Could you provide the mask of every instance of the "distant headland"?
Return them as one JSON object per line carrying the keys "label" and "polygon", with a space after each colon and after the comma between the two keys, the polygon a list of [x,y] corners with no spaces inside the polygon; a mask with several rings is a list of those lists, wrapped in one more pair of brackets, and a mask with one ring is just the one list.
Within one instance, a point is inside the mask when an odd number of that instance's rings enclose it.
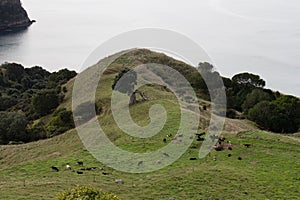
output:
{"label": "distant headland", "polygon": [[0,32],[7,32],[21,30],[26,28],[36,21],[34,20],[30,20],[25,10],[22,6],[20,0],[0,0]]}

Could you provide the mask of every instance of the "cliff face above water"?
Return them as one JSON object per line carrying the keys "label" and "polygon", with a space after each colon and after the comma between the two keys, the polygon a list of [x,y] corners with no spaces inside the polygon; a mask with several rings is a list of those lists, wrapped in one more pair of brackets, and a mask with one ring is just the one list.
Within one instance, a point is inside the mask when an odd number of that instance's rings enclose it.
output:
{"label": "cliff face above water", "polygon": [[20,0],[0,0],[0,32],[11,31],[23,29],[31,25],[34,21],[31,21],[28,16],[26,11],[25,10],[22,6]]}

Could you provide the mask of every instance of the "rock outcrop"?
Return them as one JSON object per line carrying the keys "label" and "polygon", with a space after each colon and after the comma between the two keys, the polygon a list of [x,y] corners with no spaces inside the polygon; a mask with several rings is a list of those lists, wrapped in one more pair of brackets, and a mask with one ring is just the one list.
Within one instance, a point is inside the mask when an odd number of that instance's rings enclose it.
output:
{"label": "rock outcrop", "polygon": [[26,28],[31,25],[34,21],[30,20],[25,10],[22,6],[20,0],[0,0],[0,32],[11,31],[13,31],[18,30]]}

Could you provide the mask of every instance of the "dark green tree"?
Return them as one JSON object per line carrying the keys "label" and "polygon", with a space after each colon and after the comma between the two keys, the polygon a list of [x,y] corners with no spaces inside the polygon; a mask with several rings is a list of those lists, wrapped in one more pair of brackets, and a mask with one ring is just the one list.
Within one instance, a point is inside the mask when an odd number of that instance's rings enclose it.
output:
{"label": "dark green tree", "polygon": [[[137,76],[136,72],[127,68],[124,68],[115,78],[112,87],[112,89],[128,95],[130,95],[130,100],[129,104],[133,104],[137,102],[136,95],[137,94],[139,94],[144,102],[146,99],[146,98],[143,92],[138,90],[135,90],[135,86],[137,83]],[[126,78],[122,79],[121,78],[126,74]],[[122,81],[121,83],[117,84],[120,80]]]}
{"label": "dark green tree", "polygon": [[34,110],[39,116],[43,116],[48,114],[56,108],[59,104],[59,96],[55,90],[41,90],[33,97],[32,101],[32,105]]}
{"label": "dark green tree", "polygon": [[245,72],[246,73],[241,73],[236,75],[232,77],[232,81],[235,83],[240,84],[238,85],[243,85],[251,87],[259,87],[263,88],[265,85],[266,84],[264,80],[260,78],[260,76],[253,74]]}
{"label": "dark green tree", "polygon": [[247,114],[249,109],[253,107],[258,103],[262,101],[271,101],[275,99],[273,95],[269,93],[263,91],[262,89],[258,88],[256,90],[255,88],[252,92],[247,95],[245,100],[242,105],[243,112],[246,114]]}
{"label": "dark green tree", "polygon": [[300,117],[300,101],[298,98],[290,96],[283,96],[273,101],[264,101],[257,103],[254,107],[249,110],[248,115],[249,119],[257,123],[261,128],[272,131],[282,133],[289,133],[298,132],[300,125],[299,121]]}
{"label": "dark green tree", "polygon": [[23,76],[25,71],[23,66],[19,64],[13,63],[5,63],[7,64],[3,64],[2,67],[6,69],[4,74],[6,78],[12,81],[20,82]]}
{"label": "dark green tree", "polygon": [[10,108],[18,103],[18,100],[17,102],[16,98],[11,97],[7,96],[9,97],[2,96],[4,97],[0,96],[0,111],[4,111]]}
{"label": "dark green tree", "polygon": [[28,140],[27,136],[26,129],[28,122],[25,116],[25,115],[15,112],[0,112],[0,143],[3,144],[7,144],[11,141],[20,141],[27,142]]}
{"label": "dark green tree", "polygon": [[49,82],[53,82],[59,85],[61,85],[67,82],[72,78],[76,76],[78,74],[74,71],[71,71],[67,69],[62,69],[57,72],[53,72],[49,77]]}
{"label": "dark green tree", "polygon": [[67,111],[64,107],[64,109],[60,109],[54,113],[50,121],[47,126],[48,136],[51,137],[65,132],[73,128],[74,128],[74,124],[72,112],[71,111]]}

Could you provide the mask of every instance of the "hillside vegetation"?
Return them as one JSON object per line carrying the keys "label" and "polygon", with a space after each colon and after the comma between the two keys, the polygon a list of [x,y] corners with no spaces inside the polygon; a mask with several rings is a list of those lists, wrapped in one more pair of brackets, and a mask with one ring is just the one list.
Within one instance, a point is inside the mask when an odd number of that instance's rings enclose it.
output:
{"label": "hillside vegetation", "polygon": [[[58,72],[51,73],[39,67],[25,68],[22,65],[14,63],[6,63],[0,66],[0,122],[0,144],[16,143],[28,142],[45,138],[60,134],[74,127],[72,116],[72,112],[68,111],[64,108],[60,109],[56,109],[64,100],[67,89],[63,85],[76,75],[76,72],[63,69]],[[48,121],[46,116],[48,116]]]}
{"label": "hillside vegetation", "polygon": [[[0,144],[17,143],[28,142],[55,136],[73,128],[74,126],[71,109],[71,93],[73,81],[72,78],[76,76],[76,72],[65,69],[52,73],[45,70],[40,67],[24,68],[22,65],[14,63],[5,63],[0,66]],[[223,78],[227,99],[227,123],[224,130],[241,131],[245,125],[238,119],[245,119],[250,120],[256,123],[258,128],[279,133],[293,133],[298,132],[300,125],[300,100],[296,97],[281,94],[264,88],[265,82],[257,75],[246,73],[241,73],[230,78]],[[129,69],[144,63],[156,63],[169,66],[176,70],[188,80],[199,98],[200,110],[204,111],[207,107],[208,112],[201,113],[200,128],[204,130],[208,125],[210,117],[210,96],[205,82],[196,69],[182,62],[171,58],[163,54],[154,52],[144,49],[140,49],[129,52],[117,59],[107,70],[103,79],[103,85],[107,87],[99,91],[102,93],[103,99],[97,98],[96,107],[98,116],[109,110],[108,105],[110,101],[111,88],[115,78],[123,70],[127,68]],[[147,85],[146,90],[151,98],[159,100],[160,96],[154,97],[161,93],[170,97],[170,92],[164,88],[153,85]],[[209,63],[199,63],[198,68],[203,76],[211,75],[211,77],[220,76]],[[166,73],[160,73],[158,69],[155,73],[159,76]],[[85,104],[77,109],[84,109]],[[162,78],[168,80],[168,76]],[[148,104],[155,101],[145,103]]]}
{"label": "hillside vegetation", "polygon": [[[122,199],[271,199],[298,199],[300,188],[300,144],[298,134],[276,134],[259,130],[255,123],[246,119],[261,102],[274,106],[271,110],[275,108],[290,108],[288,112],[278,109],[278,113],[293,119],[299,129],[299,98],[287,96],[264,89],[264,81],[255,75],[243,73],[232,79],[223,78],[229,100],[228,105],[231,110],[228,114],[232,118],[227,118],[222,135],[226,138],[224,143],[231,142],[232,150],[225,149],[221,151],[212,150],[210,154],[204,159],[198,159],[199,150],[203,142],[195,139],[183,156],[171,165],[158,171],[144,174],[132,174],[117,171],[106,166],[95,159],[84,147],[73,126],[66,125],[70,118],[63,116],[70,116],[72,97],[73,76],[59,76],[62,72],[53,73],[56,81],[51,82],[50,74],[38,68],[47,75],[38,82],[46,85],[38,89],[33,89],[33,94],[26,99],[30,104],[24,103],[24,107],[31,105],[33,109],[23,109],[22,101],[18,101],[2,112],[9,115],[16,114],[13,119],[22,115],[28,122],[24,130],[27,135],[30,130],[35,130],[34,134],[40,134],[39,129],[46,132],[48,139],[17,145],[0,145],[0,181],[1,199],[53,199],[57,193],[78,185],[89,185],[117,195]],[[101,78],[96,95],[96,111],[102,128],[113,143],[122,149],[138,153],[154,151],[164,146],[171,141],[177,132],[180,120],[180,110],[177,98],[167,88],[154,84],[148,84],[139,89],[151,100],[136,103],[130,106],[130,113],[134,122],[141,126],[146,125],[150,122],[149,109],[153,104],[160,104],[166,109],[168,117],[163,129],[156,135],[145,139],[137,138],[127,135],[117,126],[111,113],[110,96],[115,78],[123,68],[131,68],[139,64],[153,62],[169,65],[183,74],[192,84],[199,98],[200,122],[198,133],[205,132],[212,114],[209,95],[202,78],[195,73],[195,69],[180,61],[175,60],[160,53],[152,52],[148,50],[135,50],[121,57],[110,66]],[[47,112],[38,112],[39,108],[34,109],[34,102],[40,92],[45,92],[42,96],[52,94],[59,96],[63,94],[57,105]],[[24,86],[19,81],[8,79],[7,71],[9,64],[0,67],[2,79],[6,85],[2,85],[1,90],[4,98],[13,98],[7,91]],[[206,73],[215,73],[212,66],[207,63],[202,63],[198,66]],[[262,93],[261,98],[252,101],[253,93]],[[50,89],[58,88],[55,93],[48,92],[47,85],[53,85]],[[18,100],[28,89],[16,89],[22,93],[18,95]],[[58,131],[58,128],[65,126],[65,130]],[[57,167],[59,171],[54,171],[51,166]],[[278,132],[289,132],[282,128]],[[66,165],[70,165],[72,169],[66,169]],[[121,185],[115,182],[122,179]],[[88,115],[82,119],[90,120]],[[269,129],[261,125],[257,122],[258,126]],[[84,108],[84,104],[76,109]],[[252,117],[253,122],[258,117]],[[269,115],[277,115],[276,112]]]}

